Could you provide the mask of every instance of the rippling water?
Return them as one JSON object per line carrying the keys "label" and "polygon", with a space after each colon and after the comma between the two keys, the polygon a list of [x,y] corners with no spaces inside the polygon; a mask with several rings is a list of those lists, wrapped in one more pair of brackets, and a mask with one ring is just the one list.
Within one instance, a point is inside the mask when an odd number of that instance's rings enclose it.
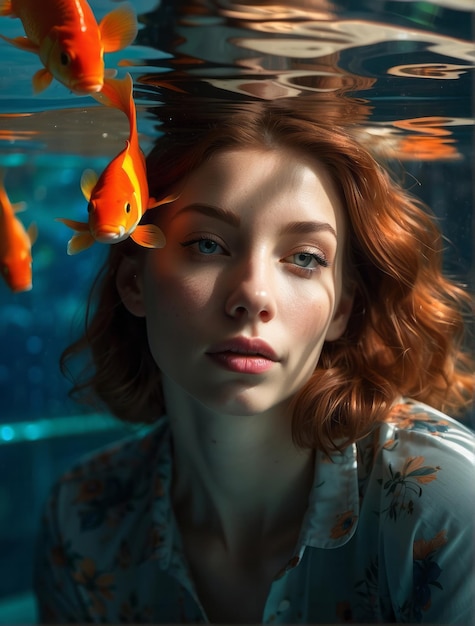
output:
{"label": "rippling water", "polygon": [[[186,110],[191,106],[207,107],[209,114],[233,103],[267,99],[292,98],[318,112],[322,120],[354,124],[361,141],[379,157],[406,174],[407,185],[437,212],[447,237],[447,270],[473,287],[473,186],[474,0],[440,0],[436,2],[361,0],[357,1],[299,0],[286,2],[176,1],[138,0],[134,3],[140,23],[138,38],[128,49],[106,56],[106,67],[117,68],[120,76],[128,71],[133,75],[141,145],[146,154],[163,127],[186,132]],[[66,246],[71,232],[53,219],[59,216],[85,220],[86,205],[78,184],[84,167],[100,170],[122,149],[129,130],[124,114],[98,105],[91,97],[79,97],[54,81],[42,94],[33,95],[31,77],[41,67],[37,57],[0,40],[0,166],[6,168],[6,186],[12,201],[26,201],[28,208],[20,217],[25,224],[36,222],[40,236],[33,247],[33,290],[15,295],[0,283],[0,445],[0,469],[0,546],[9,575],[0,569],[0,598],[27,590],[30,552],[17,546],[31,546],[34,517],[24,512],[25,492],[36,510],[56,471],[78,451],[101,442],[100,435],[79,436],[86,427],[74,417],[78,410],[65,399],[66,386],[57,370],[58,355],[68,341],[91,278],[106,249],[99,244],[75,257],[67,257]],[[24,33],[18,20],[0,17],[0,33],[13,38]],[[99,19],[117,5],[112,0],[92,0],[90,4]],[[21,442],[46,441],[66,434],[59,457],[56,448],[27,445]],[[13,472],[17,479],[4,478]]]}

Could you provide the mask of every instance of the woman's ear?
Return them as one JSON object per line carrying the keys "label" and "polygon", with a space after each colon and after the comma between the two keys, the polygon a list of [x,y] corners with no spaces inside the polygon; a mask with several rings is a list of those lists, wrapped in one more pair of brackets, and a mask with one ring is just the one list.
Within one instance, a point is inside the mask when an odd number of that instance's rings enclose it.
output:
{"label": "woman's ear", "polygon": [[351,293],[343,292],[340,297],[340,300],[335,310],[333,318],[329,326],[325,339],[327,341],[334,341],[340,338],[345,331],[352,312],[354,299],[354,292],[352,289]]}
{"label": "woman's ear", "polygon": [[139,261],[137,258],[124,256],[121,260],[116,273],[116,287],[125,308],[132,314],[138,317],[145,317],[145,309],[143,299],[143,291],[142,278],[140,270]]}

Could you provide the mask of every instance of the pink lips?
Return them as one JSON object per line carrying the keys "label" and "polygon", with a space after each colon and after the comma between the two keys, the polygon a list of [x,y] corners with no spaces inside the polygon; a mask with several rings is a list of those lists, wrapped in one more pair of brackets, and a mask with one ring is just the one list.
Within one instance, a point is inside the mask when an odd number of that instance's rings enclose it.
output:
{"label": "pink lips", "polygon": [[257,374],[262,373],[270,369],[279,360],[275,352],[267,343],[260,339],[254,338],[237,337],[228,341],[223,342],[212,347],[207,354],[216,362],[227,369],[238,373]]}

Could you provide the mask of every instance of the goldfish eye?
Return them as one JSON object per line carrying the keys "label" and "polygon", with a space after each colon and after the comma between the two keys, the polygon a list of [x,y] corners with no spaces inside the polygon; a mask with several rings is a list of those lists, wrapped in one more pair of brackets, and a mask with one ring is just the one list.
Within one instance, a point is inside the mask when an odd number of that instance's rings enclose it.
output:
{"label": "goldfish eye", "polygon": [[62,52],[60,56],[60,61],[63,66],[67,66],[69,64],[70,60],[70,58],[68,54],[64,52]]}
{"label": "goldfish eye", "polygon": [[130,213],[131,207],[130,203],[128,201],[125,206],[125,211],[126,213]]}

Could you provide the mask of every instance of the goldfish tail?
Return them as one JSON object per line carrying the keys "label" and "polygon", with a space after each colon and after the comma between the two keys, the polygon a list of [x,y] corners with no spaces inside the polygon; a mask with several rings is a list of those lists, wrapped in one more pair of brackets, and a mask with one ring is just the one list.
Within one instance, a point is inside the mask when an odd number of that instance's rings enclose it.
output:
{"label": "goldfish tail", "polygon": [[130,236],[134,242],[144,247],[151,248],[162,248],[165,246],[166,240],[164,235],[160,228],[152,224],[143,225],[137,226]]}
{"label": "goldfish tail", "polygon": [[105,52],[114,52],[123,49],[132,43],[137,36],[138,26],[136,16],[132,6],[128,3],[107,14],[100,22],[99,27],[102,42]]}
{"label": "goldfish tail", "polygon": [[101,91],[91,95],[99,102],[105,105],[121,110],[128,118],[131,125],[135,124],[136,115],[135,108],[135,104],[133,98],[133,81],[131,76],[128,72],[123,79],[111,78],[104,75],[104,83]]}

